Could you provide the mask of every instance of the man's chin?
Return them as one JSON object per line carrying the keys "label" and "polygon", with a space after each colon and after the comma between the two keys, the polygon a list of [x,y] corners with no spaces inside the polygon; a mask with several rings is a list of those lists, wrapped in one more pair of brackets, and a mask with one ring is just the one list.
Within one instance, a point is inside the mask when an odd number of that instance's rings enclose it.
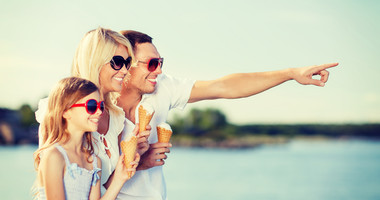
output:
{"label": "man's chin", "polygon": [[156,88],[155,86],[151,87],[150,87],[145,90],[145,94],[150,94],[155,92]]}

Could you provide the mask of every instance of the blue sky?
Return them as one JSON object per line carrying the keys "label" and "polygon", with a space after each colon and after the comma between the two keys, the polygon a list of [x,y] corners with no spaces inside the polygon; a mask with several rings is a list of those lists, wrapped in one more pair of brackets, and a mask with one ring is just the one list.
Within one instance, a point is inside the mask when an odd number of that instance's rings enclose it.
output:
{"label": "blue sky", "polygon": [[41,0],[31,1],[15,1],[0,2],[0,93],[0,107],[16,109],[25,102],[36,108],[39,99],[47,95],[52,86],[59,80],[70,75],[71,62],[76,48],[81,38],[86,32],[99,26],[115,30],[132,29],[144,32],[152,36],[159,51],[165,59],[164,72],[175,76],[203,80],[215,79],[231,73],[265,71],[335,62],[340,62],[339,66],[330,70],[330,79],[325,87],[303,86],[291,81],[252,97],[234,100],[205,101],[189,105],[185,112],[173,112],[170,117],[186,114],[192,107],[203,108],[209,107],[221,109],[231,122],[243,124],[248,123],[347,123],[380,122],[380,64],[379,54],[380,40],[380,1],[321,0],[297,1],[245,1],[241,0],[227,1],[140,1],[69,1],[55,3]]}

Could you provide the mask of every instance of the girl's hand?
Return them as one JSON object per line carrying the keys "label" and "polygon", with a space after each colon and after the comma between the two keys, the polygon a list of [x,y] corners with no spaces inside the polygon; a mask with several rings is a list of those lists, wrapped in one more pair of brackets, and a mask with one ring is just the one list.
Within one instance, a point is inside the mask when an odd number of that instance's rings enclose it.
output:
{"label": "girl's hand", "polygon": [[129,164],[132,166],[132,167],[126,170],[128,170],[130,174],[130,175],[128,180],[135,175],[136,169],[139,163],[140,159],[140,155],[137,153],[136,152],[135,160]]}
{"label": "girl's hand", "polygon": [[124,164],[124,154],[121,154],[118,160],[114,173],[114,179],[122,184],[128,180],[135,174],[138,163],[140,159],[140,156],[137,152],[135,158],[135,160],[129,164],[132,166],[129,168],[127,168]]}

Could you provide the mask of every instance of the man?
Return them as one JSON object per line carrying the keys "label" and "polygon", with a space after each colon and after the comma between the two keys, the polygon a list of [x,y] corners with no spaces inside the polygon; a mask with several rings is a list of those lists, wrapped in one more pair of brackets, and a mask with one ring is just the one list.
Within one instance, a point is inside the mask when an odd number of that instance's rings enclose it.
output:
{"label": "man", "polygon": [[[166,122],[169,109],[178,108],[183,109],[187,103],[193,103],[198,101],[223,98],[230,99],[246,97],[254,95],[292,79],[304,85],[312,84],[318,86],[324,86],[328,78],[329,73],[325,69],[339,65],[337,63],[267,72],[232,74],[215,80],[205,81],[197,81],[186,79],[179,79],[163,74],[162,69],[163,60],[155,47],[152,43],[152,38],[145,34],[134,31],[120,31],[131,42],[137,62],[135,66],[130,69],[131,76],[122,89],[118,104],[124,110],[127,120],[127,129],[133,130],[137,115],[137,107],[142,102],[148,102],[154,107],[155,113],[150,124],[152,128],[151,133],[148,139],[150,146],[148,151],[142,155],[139,170],[132,179],[125,184],[119,194],[118,199],[166,199],[166,189],[165,182],[162,170],[163,161],[166,157],[165,153],[169,153],[171,144],[167,143],[157,143],[157,134],[155,128],[160,122]],[[312,75],[320,75],[322,79],[318,80],[312,79]],[[128,136],[123,135],[122,139]]]}

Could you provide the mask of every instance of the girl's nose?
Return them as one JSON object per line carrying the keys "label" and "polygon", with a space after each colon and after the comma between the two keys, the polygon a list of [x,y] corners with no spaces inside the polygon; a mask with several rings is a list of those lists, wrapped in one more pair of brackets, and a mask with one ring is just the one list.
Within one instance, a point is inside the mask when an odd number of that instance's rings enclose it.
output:
{"label": "girl's nose", "polygon": [[95,113],[97,116],[100,116],[103,112],[99,107]]}

